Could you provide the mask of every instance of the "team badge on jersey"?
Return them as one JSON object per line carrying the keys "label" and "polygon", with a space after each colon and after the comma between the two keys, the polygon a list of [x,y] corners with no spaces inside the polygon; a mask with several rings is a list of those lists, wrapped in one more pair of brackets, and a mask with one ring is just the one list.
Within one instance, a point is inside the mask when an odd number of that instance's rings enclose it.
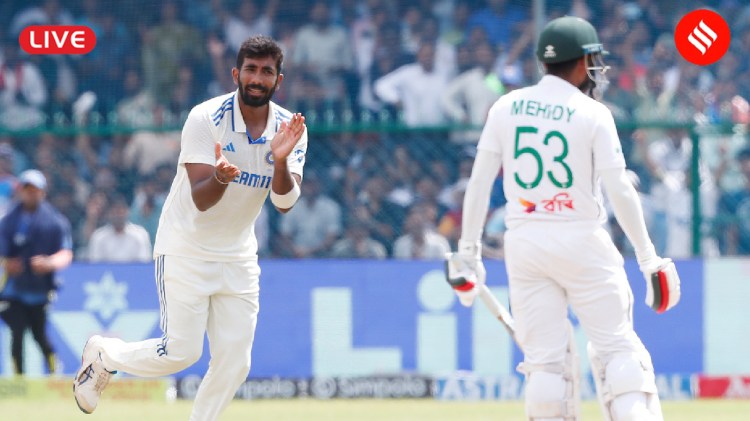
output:
{"label": "team badge on jersey", "polygon": [[265,161],[267,164],[272,166],[274,163],[272,155],[272,151],[270,151],[266,153],[265,157]]}

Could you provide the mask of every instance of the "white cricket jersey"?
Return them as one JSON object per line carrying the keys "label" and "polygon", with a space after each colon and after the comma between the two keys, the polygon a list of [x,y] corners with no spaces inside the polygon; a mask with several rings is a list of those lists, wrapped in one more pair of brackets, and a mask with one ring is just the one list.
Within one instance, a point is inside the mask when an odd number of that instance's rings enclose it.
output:
{"label": "white cricket jersey", "polygon": [[516,90],[500,98],[492,107],[478,144],[478,148],[501,154],[502,160],[504,193],[508,201],[506,223],[511,228],[526,220],[588,220],[602,222],[606,221],[606,213],[602,204],[601,191],[596,173],[601,170],[625,167],[625,162],[612,114],[604,105],[582,93],[578,88],[556,76],[546,75],[534,86]]}
{"label": "white cricket jersey", "polygon": [[[210,261],[241,261],[257,259],[257,243],[254,231],[254,223],[271,189],[273,170],[271,142],[282,121],[290,121],[292,113],[270,101],[267,125],[261,137],[253,140],[245,129],[236,91],[209,100],[194,107],[187,118],[182,132],[181,147],[176,175],[161,213],[154,249],[154,255],[172,255]],[[217,141],[221,143],[223,156],[241,170],[241,174],[230,183],[221,199],[214,206],[203,212],[199,211],[192,200],[191,187],[185,167],[185,163],[200,163],[215,166],[215,145]],[[290,172],[302,175],[307,146],[306,130],[287,159]]]}

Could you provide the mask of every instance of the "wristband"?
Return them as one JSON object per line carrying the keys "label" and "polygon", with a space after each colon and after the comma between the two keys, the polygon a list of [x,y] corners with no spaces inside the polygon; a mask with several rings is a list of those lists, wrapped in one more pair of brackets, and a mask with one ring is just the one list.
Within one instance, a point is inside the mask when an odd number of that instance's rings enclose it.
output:
{"label": "wristband", "polygon": [[218,182],[223,185],[227,185],[231,183],[231,181],[227,182],[222,181],[218,176],[216,170],[214,173],[214,177],[216,180]]}
{"label": "wristband", "polygon": [[299,186],[296,181],[292,180],[293,181],[293,185],[292,189],[288,192],[282,195],[277,193],[271,189],[270,195],[272,203],[277,207],[281,209],[288,209],[292,207],[296,202],[301,195],[301,191]]}

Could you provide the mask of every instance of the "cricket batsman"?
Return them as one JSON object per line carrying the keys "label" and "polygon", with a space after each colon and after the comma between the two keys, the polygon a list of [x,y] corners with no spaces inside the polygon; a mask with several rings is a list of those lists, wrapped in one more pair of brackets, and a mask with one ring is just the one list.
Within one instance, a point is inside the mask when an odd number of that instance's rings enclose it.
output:
{"label": "cricket batsman", "polygon": [[650,355],[635,332],[632,317],[633,295],[623,267],[623,259],[604,227],[606,217],[601,195],[602,185],[613,206],[617,220],[635,248],[637,260],[647,284],[646,304],[661,313],[675,306],[680,298],[680,280],[671,260],[658,257],[646,228],[638,195],[626,175],[625,161],[611,112],[597,98],[606,83],[605,51],[594,27],[585,19],[564,16],[549,22],[541,33],[535,53],[546,73],[536,85],[514,91],[500,98],[492,107],[478,144],[478,150],[464,200],[462,230],[457,252],[449,255],[449,279],[465,278],[467,282],[451,282],[464,305],[471,305],[485,280],[480,241],[493,182],[501,166],[504,170],[504,191],[508,201],[505,238],[506,264],[516,338],[525,354],[518,370],[525,375],[525,410],[528,421],[566,421],[579,419],[578,379],[570,349],[571,336],[567,318],[569,305],[589,338],[588,353],[603,414],[607,421],[654,421],[663,419]]}

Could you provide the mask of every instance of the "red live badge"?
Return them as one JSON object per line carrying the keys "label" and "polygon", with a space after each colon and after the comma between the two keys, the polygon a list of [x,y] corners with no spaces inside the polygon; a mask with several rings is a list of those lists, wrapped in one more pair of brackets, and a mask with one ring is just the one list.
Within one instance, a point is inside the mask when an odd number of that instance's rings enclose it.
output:
{"label": "red live badge", "polygon": [[676,46],[683,58],[694,64],[702,66],[713,64],[723,56],[729,48],[731,36],[729,27],[725,20],[717,13],[707,9],[699,9],[686,14],[677,25],[674,35]]}
{"label": "red live badge", "polygon": [[93,50],[96,44],[96,37],[94,32],[90,27],[78,25],[74,26],[68,25],[35,25],[24,28],[19,35],[19,44],[24,51],[29,54],[70,54],[75,55],[86,54]]}

